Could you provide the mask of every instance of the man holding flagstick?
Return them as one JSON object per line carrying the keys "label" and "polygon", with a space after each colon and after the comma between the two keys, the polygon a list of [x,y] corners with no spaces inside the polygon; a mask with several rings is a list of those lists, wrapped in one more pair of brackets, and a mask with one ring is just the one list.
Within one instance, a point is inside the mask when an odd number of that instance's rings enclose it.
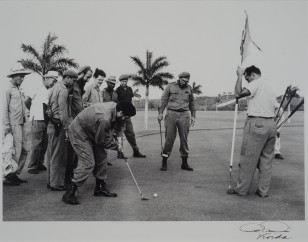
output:
{"label": "man holding flagstick", "polygon": [[[261,70],[253,65],[243,70],[238,66],[237,73],[238,78],[235,87],[235,97],[238,98],[249,96],[249,99],[247,113],[247,118],[244,126],[243,137],[239,167],[238,179],[236,188],[232,188],[228,190],[228,194],[235,194],[244,196],[248,195],[249,189],[253,179],[256,168],[258,168],[260,177],[259,182],[259,186],[256,194],[261,197],[267,197],[269,194],[269,190],[271,179],[272,160],[274,156],[274,148],[277,129],[274,119],[275,115],[275,109],[279,107],[274,92],[270,89],[265,80],[261,76]],[[242,79],[243,75],[248,83],[246,87],[242,88]]]}

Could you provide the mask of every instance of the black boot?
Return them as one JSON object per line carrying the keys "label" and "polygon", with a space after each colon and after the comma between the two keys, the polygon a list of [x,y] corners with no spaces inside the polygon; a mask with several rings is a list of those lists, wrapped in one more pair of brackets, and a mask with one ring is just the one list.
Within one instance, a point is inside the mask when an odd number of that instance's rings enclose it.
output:
{"label": "black boot", "polygon": [[193,168],[189,166],[187,161],[188,157],[182,157],[182,164],[181,169],[191,171],[193,171]]}
{"label": "black boot", "polygon": [[75,205],[79,204],[79,203],[75,197],[76,190],[77,192],[78,190],[77,185],[74,183],[72,183],[71,189],[65,192],[65,193],[62,198],[62,201],[69,204]]}
{"label": "black boot", "polygon": [[162,162],[162,167],[159,169],[162,171],[166,171],[167,169],[167,161],[168,157],[163,157]]}
{"label": "black boot", "polygon": [[112,193],[108,190],[105,182],[103,181],[105,180],[96,179],[96,186],[94,192],[94,196],[98,196],[113,197],[117,197],[117,194],[116,193]]}
{"label": "black boot", "polygon": [[133,155],[133,157],[144,158],[146,158],[146,155],[142,154],[137,150],[134,150]]}

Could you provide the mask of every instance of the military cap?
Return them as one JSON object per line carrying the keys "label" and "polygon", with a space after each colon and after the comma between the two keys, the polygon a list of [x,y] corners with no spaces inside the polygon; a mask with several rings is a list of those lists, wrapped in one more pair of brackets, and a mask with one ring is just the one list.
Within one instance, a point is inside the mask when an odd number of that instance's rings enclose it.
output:
{"label": "military cap", "polygon": [[116,84],[116,77],[114,76],[109,76],[107,80],[106,81],[111,83]]}
{"label": "military cap", "polygon": [[74,70],[70,69],[63,72],[63,77],[67,76],[74,77],[78,78],[78,76],[76,72]]}
{"label": "military cap", "polygon": [[91,67],[89,66],[85,66],[81,67],[78,71],[78,74],[80,74],[89,70],[92,72]]}
{"label": "military cap", "polygon": [[187,72],[183,72],[179,74],[178,77],[181,78],[190,78],[190,74]]}
{"label": "military cap", "polygon": [[120,81],[124,80],[128,80],[130,77],[130,75],[124,74],[122,74],[119,78]]}

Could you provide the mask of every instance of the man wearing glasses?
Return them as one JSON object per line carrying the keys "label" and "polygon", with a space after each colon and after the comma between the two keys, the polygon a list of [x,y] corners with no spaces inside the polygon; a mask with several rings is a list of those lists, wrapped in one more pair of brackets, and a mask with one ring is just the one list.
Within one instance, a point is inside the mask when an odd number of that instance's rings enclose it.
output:
{"label": "man wearing glasses", "polygon": [[165,117],[165,143],[164,148],[162,154],[162,164],[161,171],[167,171],[167,160],[171,153],[176,136],[177,131],[178,129],[180,140],[180,153],[182,158],[182,162],[181,169],[189,171],[194,171],[188,164],[188,156],[189,152],[188,143],[188,136],[190,125],[194,126],[195,120],[195,114],[196,112],[193,94],[191,86],[188,83],[190,79],[190,73],[184,72],[179,75],[179,79],[175,82],[169,83],[163,93],[161,99],[161,105],[159,110],[158,121],[161,122],[165,108],[167,108],[167,113]]}

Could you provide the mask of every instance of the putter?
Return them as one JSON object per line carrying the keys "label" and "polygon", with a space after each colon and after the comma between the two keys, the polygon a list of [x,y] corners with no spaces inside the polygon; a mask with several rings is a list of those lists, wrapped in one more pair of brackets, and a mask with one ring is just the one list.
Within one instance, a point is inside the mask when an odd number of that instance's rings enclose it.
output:
{"label": "putter", "polygon": [[229,187],[228,189],[230,192],[232,188],[231,184],[231,180],[232,176],[231,176],[233,164],[234,148],[235,139],[236,127],[237,116],[238,106],[238,98],[236,98],[235,111],[234,116],[233,131],[232,144],[231,153],[230,162],[229,179]]}
{"label": "putter", "polygon": [[301,102],[296,106],[288,116],[288,117],[281,122],[277,127],[277,129],[281,128],[285,122],[287,122],[288,119],[301,107],[304,103],[304,97]]}
{"label": "putter", "polygon": [[[129,170],[136,185],[139,192],[141,196],[141,200],[149,200],[149,198],[144,197],[140,189],[134,176],[130,167],[128,163],[127,158],[124,158],[125,162],[126,163]],[[124,157],[126,157],[125,154]]]}

